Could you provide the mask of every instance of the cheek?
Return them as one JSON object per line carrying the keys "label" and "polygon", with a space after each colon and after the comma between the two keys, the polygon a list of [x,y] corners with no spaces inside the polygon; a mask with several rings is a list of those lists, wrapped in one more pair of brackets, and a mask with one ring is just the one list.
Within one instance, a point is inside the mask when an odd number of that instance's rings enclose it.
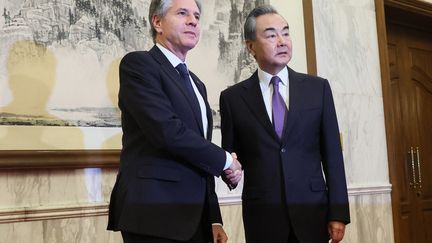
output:
{"label": "cheek", "polygon": [[264,45],[261,50],[261,52],[268,56],[273,55],[274,52],[275,54],[276,50],[276,46],[271,45],[267,44],[268,45]]}
{"label": "cheek", "polygon": [[287,45],[290,52],[292,52],[292,41],[290,40]]}

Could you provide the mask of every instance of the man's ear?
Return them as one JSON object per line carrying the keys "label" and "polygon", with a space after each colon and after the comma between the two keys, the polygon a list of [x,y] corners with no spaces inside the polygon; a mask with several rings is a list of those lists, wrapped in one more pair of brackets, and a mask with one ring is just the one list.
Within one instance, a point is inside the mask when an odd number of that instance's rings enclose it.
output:
{"label": "man's ear", "polygon": [[157,33],[162,33],[162,28],[161,17],[157,15],[153,15],[151,20],[154,28],[155,29]]}
{"label": "man's ear", "polygon": [[248,40],[246,40],[246,46],[250,54],[255,57],[255,50],[254,41]]}

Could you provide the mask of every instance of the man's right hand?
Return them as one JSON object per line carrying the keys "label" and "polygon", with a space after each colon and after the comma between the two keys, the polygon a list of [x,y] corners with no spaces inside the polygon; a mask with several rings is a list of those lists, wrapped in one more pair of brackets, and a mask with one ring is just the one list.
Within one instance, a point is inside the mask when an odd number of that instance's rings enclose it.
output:
{"label": "man's right hand", "polygon": [[223,175],[222,176],[223,181],[231,188],[229,189],[234,189],[242,178],[242,167],[240,163],[237,159],[237,155],[235,153],[231,153],[233,160],[233,161],[230,167],[224,171]]}

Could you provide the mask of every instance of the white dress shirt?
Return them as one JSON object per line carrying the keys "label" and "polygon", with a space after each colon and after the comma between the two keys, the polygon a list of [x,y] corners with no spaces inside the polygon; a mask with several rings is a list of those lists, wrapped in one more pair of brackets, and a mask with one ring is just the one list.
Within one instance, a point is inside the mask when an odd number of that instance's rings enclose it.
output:
{"label": "white dress shirt", "polygon": [[279,85],[279,91],[285,103],[288,111],[289,107],[289,82],[288,67],[283,68],[278,74],[272,75],[258,68],[258,74],[259,82],[266,109],[268,115],[273,124],[272,111],[272,104],[273,86],[270,82],[273,76],[278,76],[282,81]]}

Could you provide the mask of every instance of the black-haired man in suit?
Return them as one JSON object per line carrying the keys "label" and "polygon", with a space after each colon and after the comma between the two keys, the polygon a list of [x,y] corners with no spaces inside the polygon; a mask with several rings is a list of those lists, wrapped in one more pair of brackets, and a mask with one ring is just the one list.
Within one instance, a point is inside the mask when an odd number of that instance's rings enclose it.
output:
{"label": "black-haired man in suit", "polygon": [[251,77],[223,91],[220,98],[222,137],[222,147],[231,152],[236,152],[244,170],[244,185],[242,199],[246,243],[327,243],[330,237],[334,243],[343,239],[345,224],[350,223],[346,182],[336,114],[331,91],[328,81],[321,78],[295,72],[287,66],[292,54],[292,44],[287,21],[271,6],[259,6],[248,15],[244,27],[244,32],[247,48],[257,61],[259,68]]}

